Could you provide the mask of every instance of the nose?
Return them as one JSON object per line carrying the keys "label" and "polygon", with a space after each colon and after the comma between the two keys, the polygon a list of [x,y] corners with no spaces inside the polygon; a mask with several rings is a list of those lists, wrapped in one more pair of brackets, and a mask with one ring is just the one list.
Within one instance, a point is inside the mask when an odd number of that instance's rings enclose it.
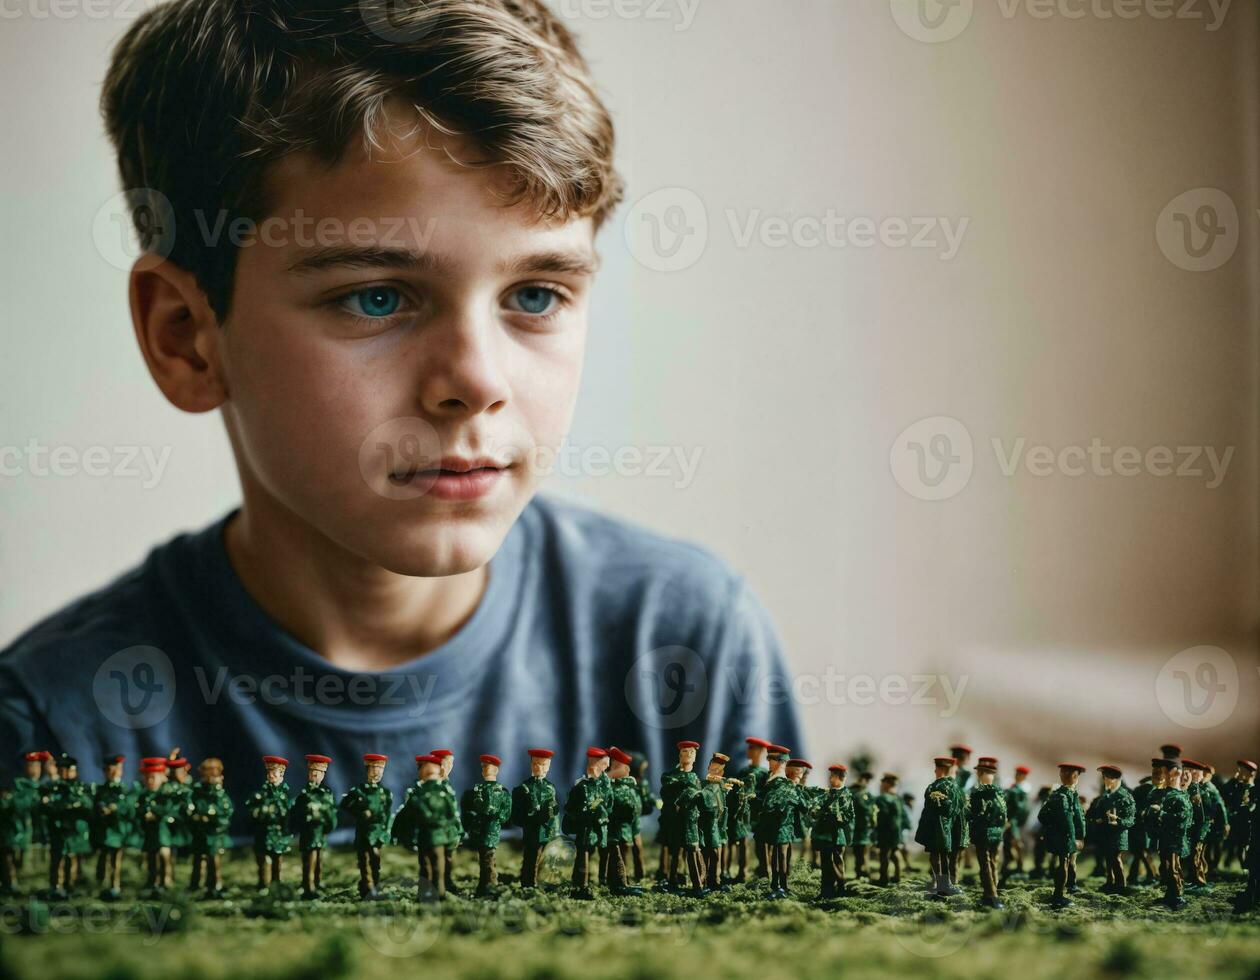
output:
{"label": "nose", "polygon": [[418,394],[422,408],[430,417],[452,419],[499,411],[507,402],[509,391],[505,362],[510,355],[510,341],[490,318],[470,310],[452,316],[448,321],[435,323],[420,336],[422,373]]}

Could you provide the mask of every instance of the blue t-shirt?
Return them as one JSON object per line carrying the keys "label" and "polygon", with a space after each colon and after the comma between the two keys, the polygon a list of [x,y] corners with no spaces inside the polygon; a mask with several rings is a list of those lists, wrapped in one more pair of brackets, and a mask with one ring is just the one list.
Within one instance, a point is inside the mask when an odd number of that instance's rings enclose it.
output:
{"label": "blue t-shirt", "polygon": [[[362,753],[389,755],[384,781],[398,798],[415,779],[415,755],[446,747],[456,754],[452,783],[459,792],[479,779],[478,755],[491,752],[504,760],[500,777],[509,787],[528,776],[527,747],[554,749],[551,777],[563,794],[582,773],[588,745],[645,751],[654,777],[676,762],[678,739],[700,741],[699,768],[715,750],[741,758],[745,736],[755,735],[803,750],[779,642],[767,614],[737,572],[706,550],[576,506],[537,496],[526,507],[490,563],[487,587],[472,617],[444,644],[386,673],[356,672],[335,668],[273,621],[241,585],[225,550],[224,529],[232,515],[155,548],[138,568],[35,625],[0,654],[0,782],[14,776],[21,750],[43,748],[76,756],[83,779],[98,779],[105,753],[124,753],[128,779],[136,775],[140,756],[165,756],[175,747],[195,765],[206,756],[222,758],[229,795],[241,801],[263,782],[262,754],[288,757],[287,781],[295,794],[305,783],[304,753],[331,756],[327,783],[339,793],[363,779]],[[233,832],[247,831],[239,806]]]}

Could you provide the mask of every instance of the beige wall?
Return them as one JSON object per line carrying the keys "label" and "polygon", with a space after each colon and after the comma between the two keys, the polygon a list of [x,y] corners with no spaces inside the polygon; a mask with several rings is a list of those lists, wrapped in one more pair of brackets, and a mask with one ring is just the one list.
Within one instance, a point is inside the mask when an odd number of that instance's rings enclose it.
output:
{"label": "beige wall", "polygon": [[[955,715],[929,705],[826,703],[803,707],[819,758],[878,743],[881,761],[912,774],[950,737],[1043,765],[1059,754],[1141,760],[1165,737],[1223,761],[1256,749],[1257,393],[1256,6],[1236,0],[1215,30],[1207,0],[1190,7],[1208,19],[1157,18],[1165,4],[1091,0],[1082,19],[1066,17],[1078,4],[981,0],[952,41],[918,41],[881,0],[647,0],[642,4],[571,0],[564,5],[618,118],[630,200],[607,231],[575,446],[672,446],[702,454],[694,479],[587,475],[555,479],[552,490],[709,544],[744,569],[777,619],[795,670],[805,677],[942,673],[963,697]],[[130,479],[2,477],[0,639],[141,556],[151,542],[213,518],[237,497],[229,455],[217,419],[179,415],[160,400],[133,347],[124,299],[125,277],[93,244],[92,219],[118,188],[94,104],[108,46],[126,19],[24,17],[0,30],[8,138],[3,145],[6,296],[0,445],[145,446],[171,457],[155,488]],[[1003,475],[991,439],[1029,445],[1233,448],[1223,481],[1178,476]],[[975,444],[970,480],[948,500],[923,500],[902,488],[893,471],[921,495],[899,434],[918,419],[952,417]],[[1238,210],[1236,252],[1215,270],[1191,272],[1171,214],[1157,242],[1160,213],[1181,193],[1204,187],[1221,189]],[[776,247],[774,219],[822,219],[828,213],[883,224],[888,243]],[[1192,679],[1206,662],[1234,686],[1203,716],[1178,707],[1177,652],[1215,644],[1230,656],[1189,654]],[[680,213],[695,231],[674,254],[653,250],[645,230]],[[938,249],[899,245],[896,220],[932,224]],[[940,219],[962,239],[951,254]],[[930,450],[936,430],[910,434]]]}

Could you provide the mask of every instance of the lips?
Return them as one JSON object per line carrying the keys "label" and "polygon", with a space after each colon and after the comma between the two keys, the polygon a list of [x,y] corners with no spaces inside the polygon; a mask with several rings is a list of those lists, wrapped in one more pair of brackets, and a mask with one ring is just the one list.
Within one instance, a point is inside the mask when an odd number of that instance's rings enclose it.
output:
{"label": "lips", "polygon": [[423,467],[413,466],[391,474],[390,479],[395,482],[408,482],[417,478],[434,479],[445,476],[490,472],[500,472],[510,466],[487,457],[469,458],[451,456],[442,458],[438,467]]}
{"label": "lips", "polygon": [[426,496],[449,501],[469,501],[485,496],[495,488],[503,474],[513,465],[487,457],[448,456],[441,459],[439,467],[413,466],[390,474],[390,481],[394,486],[414,488]]}

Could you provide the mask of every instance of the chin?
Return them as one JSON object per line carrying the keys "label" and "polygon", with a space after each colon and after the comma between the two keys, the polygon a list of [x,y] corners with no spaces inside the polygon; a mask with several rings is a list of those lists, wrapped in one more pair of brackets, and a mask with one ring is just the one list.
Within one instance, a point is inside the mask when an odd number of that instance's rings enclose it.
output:
{"label": "chin", "polygon": [[471,572],[487,564],[500,547],[512,523],[511,515],[489,514],[474,516],[450,515],[431,519],[420,524],[392,528],[388,534],[375,542],[367,555],[374,563],[396,574],[425,577],[451,576]]}

